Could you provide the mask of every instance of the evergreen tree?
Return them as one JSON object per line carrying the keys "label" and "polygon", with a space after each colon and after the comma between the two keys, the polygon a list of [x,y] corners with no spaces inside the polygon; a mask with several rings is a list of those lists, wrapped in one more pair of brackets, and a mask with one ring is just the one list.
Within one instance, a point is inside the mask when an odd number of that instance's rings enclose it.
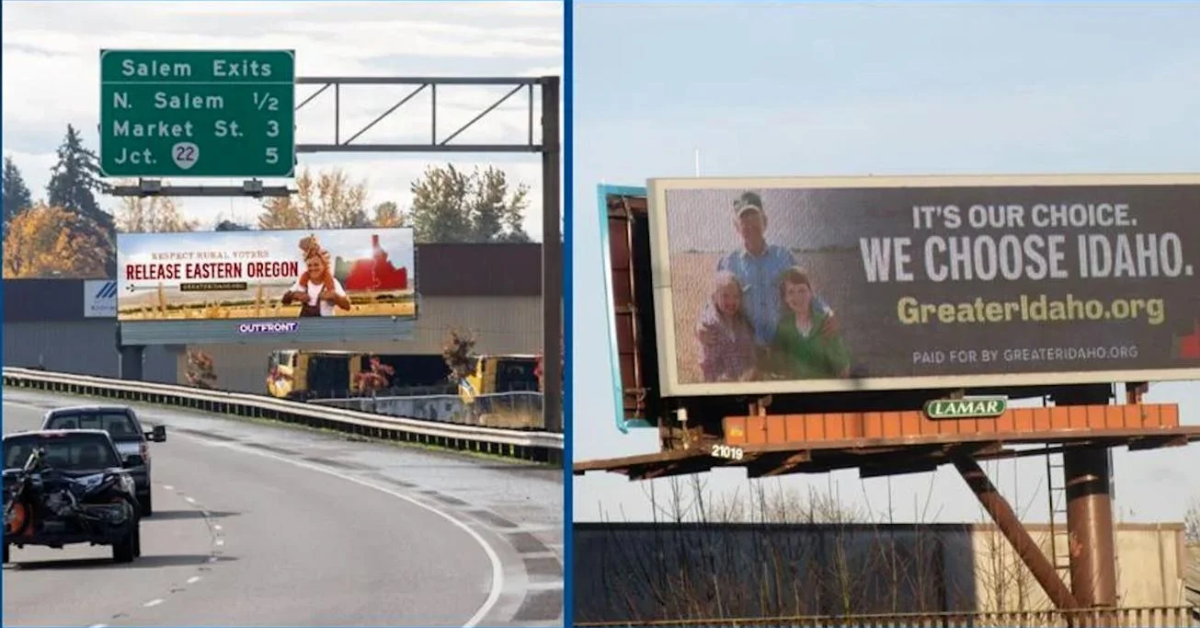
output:
{"label": "evergreen tree", "polygon": [[58,161],[52,168],[52,175],[47,188],[47,201],[50,206],[59,207],[80,214],[106,229],[111,233],[115,228],[113,217],[101,209],[96,198],[96,192],[105,193],[109,189],[99,178],[98,158],[94,152],[84,147],[79,132],[72,125],[68,125],[67,134],[62,145],[57,150]]}
{"label": "evergreen tree", "polygon": [[32,197],[20,171],[11,157],[5,157],[1,182],[3,199],[3,230],[7,232],[11,222],[18,214],[32,207],[33,203]]}
{"label": "evergreen tree", "polygon": [[222,219],[215,225],[215,231],[240,231],[251,230],[250,226],[232,221],[227,219]]}
{"label": "evergreen tree", "polygon": [[61,208],[84,219],[76,223],[76,228],[95,229],[94,239],[99,242],[107,261],[105,266],[109,277],[116,273],[116,226],[113,216],[101,209],[96,198],[96,193],[106,193],[109,187],[100,180],[98,158],[94,152],[84,147],[80,134],[72,125],[68,125],[67,133],[63,143],[57,150],[58,161],[52,168],[52,175],[47,187],[47,197],[48,205]]}

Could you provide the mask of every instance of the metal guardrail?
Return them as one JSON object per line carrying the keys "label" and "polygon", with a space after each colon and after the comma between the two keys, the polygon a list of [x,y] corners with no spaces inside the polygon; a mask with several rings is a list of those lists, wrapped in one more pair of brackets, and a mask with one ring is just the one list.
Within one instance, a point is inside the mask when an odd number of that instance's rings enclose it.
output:
{"label": "metal guardrail", "polygon": [[562,464],[563,434],[512,430],[433,422],[417,419],[377,415],[364,412],[284,400],[264,396],[193,388],[184,386],[94,377],[30,369],[5,367],[3,371],[3,385],[66,394],[99,397],[200,410],[214,413],[273,420],[371,437],[557,464]]}
{"label": "metal guardrail", "polygon": [[544,430],[543,394],[536,392],[514,391],[501,393],[482,394],[474,397],[472,403],[467,403],[457,394],[407,396],[369,396],[323,399],[308,399],[306,403],[360,411],[375,414],[412,418],[463,425],[484,426],[503,429]]}
{"label": "metal guardrail", "polygon": [[1185,606],[1161,606],[1074,610],[1024,610],[984,612],[903,613],[862,615],[687,619],[626,622],[573,622],[574,626],[612,627],[625,626],[651,627],[658,626],[752,627],[756,626],[786,628],[992,628],[1019,628],[1032,626],[1062,628],[1191,628],[1200,627],[1200,617],[1196,608]]}

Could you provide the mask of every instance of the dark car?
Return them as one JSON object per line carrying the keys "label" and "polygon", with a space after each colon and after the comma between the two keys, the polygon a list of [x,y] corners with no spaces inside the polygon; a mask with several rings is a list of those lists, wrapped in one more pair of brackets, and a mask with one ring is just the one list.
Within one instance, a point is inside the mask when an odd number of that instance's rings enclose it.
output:
{"label": "dark car", "polygon": [[98,429],[107,432],[124,459],[136,455],[140,457],[144,464],[127,468],[137,484],[137,497],[142,517],[150,517],[153,513],[151,482],[151,458],[148,442],[166,442],[165,426],[154,426],[150,431],[146,431],[132,408],[118,405],[104,406],[97,405],[65,407],[51,410],[45,414],[41,429],[46,430]]}
{"label": "dark car", "polygon": [[[3,437],[3,481],[4,515],[3,560],[10,562],[10,547],[43,546],[59,549],[71,544],[110,545],[114,561],[127,564],[140,555],[140,517],[133,477],[122,465],[122,457],[107,432],[100,430],[53,430],[9,434]],[[124,458],[127,465],[136,466],[142,463],[139,455]]]}

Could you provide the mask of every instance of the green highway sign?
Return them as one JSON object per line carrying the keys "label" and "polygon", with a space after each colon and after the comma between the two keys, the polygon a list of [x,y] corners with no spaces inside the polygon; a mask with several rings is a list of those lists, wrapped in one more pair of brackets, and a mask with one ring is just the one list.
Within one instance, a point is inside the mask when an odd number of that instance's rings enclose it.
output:
{"label": "green highway sign", "polygon": [[1007,397],[969,397],[960,399],[945,399],[931,400],[925,404],[924,411],[927,417],[931,419],[951,419],[992,418],[1000,416],[1007,410]]}
{"label": "green highway sign", "polygon": [[295,60],[294,51],[106,50],[101,52],[100,170],[104,176],[133,178],[226,177],[263,178],[293,176],[295,161]]}

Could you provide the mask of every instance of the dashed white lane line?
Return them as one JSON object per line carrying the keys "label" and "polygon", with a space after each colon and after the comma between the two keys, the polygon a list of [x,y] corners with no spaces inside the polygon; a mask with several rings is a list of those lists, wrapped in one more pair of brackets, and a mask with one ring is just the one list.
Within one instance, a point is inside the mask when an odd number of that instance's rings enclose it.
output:
{"label": "dashed white lane line", "polygon": [[[142,605],[145,608],[152,608],[163,604],[166,600],[159,598],[148,601]],[[201,580],[202,576],[192,576],[186,580],[186,585],[193,585]],[[184,496],[185,501],[192,505],[196,505],[196,500],[188,496]],[[107,624],[94,624],[88,628],[108,628]],[[225,544],[223,539],[217,538],[214,543],[219,546]],[[217,562],[217,556],[210,556],[207,562],[212,563]],[[173,491],[175,487],[168,485],[162,485],[165,490]],[[209,514],[208,511],[202,511],[203,517],[208,518]],[[215,528],[219,530],[222,529],[218,524]]]}
{"label": "dashed white lane line", "polygon": [[[187,439],[205,446],[235,450],[241,453],[259,456],[347,481],[388,495],[439,516],[466,534],[482,549],[490,564],[492,573],[490,590],[486,599],[476,612],[461,628],[476,628],[499,601],[505,582],[504,572],[499,556],[494,548],[481,535],[462,520],[448,513],[415,498],[354,476],[339,472],[326,467],[299,461],[291,458],[227,443],[213,443],[201,438],[183,436]],[[210,562],[216,562],[216,556],[210,558]]]}
{"label": "dashed white lane line", "polygon": [[219,531],[223,530],[222,526],[218,524],[214,524],[213,528],[218,531]]}

